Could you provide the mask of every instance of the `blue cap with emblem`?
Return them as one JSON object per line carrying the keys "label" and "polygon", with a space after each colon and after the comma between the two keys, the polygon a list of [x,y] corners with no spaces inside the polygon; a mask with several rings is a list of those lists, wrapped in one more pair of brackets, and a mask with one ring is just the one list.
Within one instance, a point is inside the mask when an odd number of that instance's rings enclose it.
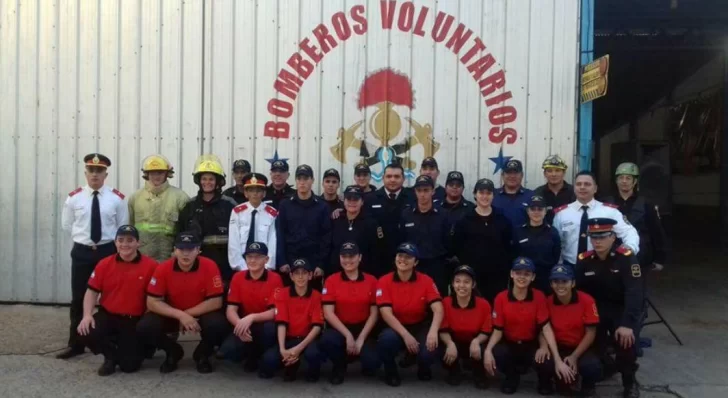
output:
{"label": "blue cap with emblem", "polygon": [[353,242],[347,242],[343,243],[340,249],[340,255],[357,255],[361,253],[357,244]]}
{"label": "blue cap with emblem", "polygon": [[519,173],[523,171],[523,166],[521,160],[511,159],[506,164],[503,170],[504,173],[513,172],[519,172]]}
{"label": "blue cap with emblem", "polygon": [[532,208],[542,208],[542,209],[547,207],[546,203],[543,197],[542,196],[534,195],[529,200],[527,204],[527,207]]}
{"label": "blue cap with emblem", "polygon": [[362,199],[363,195],[363,193],[360,187],[353,185],[349,185],[351,186],[347,186],[344,192],[344,198],[346,199],[353,200],[357,200]]}
{"label": "blue cap with emblem", "polygon": [[535,272],[535,266],[532,260],[526,257],[517,257],[514,261],[512,265],[512,271],[516,271],[523,270],[533,272]]}
{"label": "blue cap with emblem", "polygon": [[492,180],[486,178],[482,178],[477,181],[474,188],[473,192],[474,194],[478,192],[478,191],[485,190],[492,192],[494,192],[495,189],[494,184]]}
{"label": "blue cap with emblem", "polygon": [[297,166],[295,173],[295,177],[304,176],[308,177],[313,178],[313,172],[312,168],[308,165],[304,165]]}
{"label": "blue cap with emblem", "polygon": [[270,171],[287,172],[289,171],[289,167],[288,163],[284,160],[277,160],[273,162],[272,162],[271,166]]}
{"label": "blue cap with emblem", "polygon": [[249,254],[260,254],[266,256],[268,255],[268,249],[267,245],[261,242],[251,242],[251,243],[247,245],[244,255],[245,257]]}
{"label": "blue cap with emblem", "polygon": [[419,252],[417,246],[412,243],[407,242],[400,244],[397,248],[397,254],[401,253],[406,254],[407,254],[416,258],[419,258]]}
{"label": "blue cap with emblem", "polygon": [[238,170],[240,170],[245,173],[250,173],[251,171],[251,166],[249,162],[247,160],[243,159],[239,159],[234,161],[232,168],[234,172]]}
{"label": "blue cap with emblem", "polygon": [[461,184],[464,183],[464,178],[461,172],[457,171],[452,171],[448,173],[446,180],[446,184],[449,184],[456,181],[460,182]]}
{"label": "blue cap with emblem", "polygon": [[429,187],[434,188],[434,183],[431,177],[427,175],[419,175],[415,181],[414,188],[423,187]]}
{"label": "blue cap with emblem", "polygon": [[185,231],[178,234],[176,238],[174,246],[178,249],[190,249],[198,247],[202,244],[198,236],[193,232]]}
{"label": "blue cap with emblem", "polygon": [[469,275],[474,281],[476,278],[476,274],[473,268],[467,265],[460,265],[455,269],[453,273],[453,277],[454,277],[459,274],[465,274]]}
{"label": "blue cap with emblem", "polygon": [[558,280],[570,281],[574,279],[574,274],[571,267],[567,266],[563,264],[556,264],[551,270],[549,280],[553,281]]}
{"label": "blue cap with emblem", "polygon": [[119,238],[121,236],[131,236],[135,238],[137,240],[139,240],[139,233],[137,229],[133,226],[131,225],[123,225],[118,228],[116,235],[116,238]]}
{"label": "blue cap with emblem", "polygon": [[313,271],[310,266],[310,265],[307,260],[303,259],[297,259],[291,264],[290,268],[290,272],[292,273],[296,270],[300,268],[304,269],[309,272]]}

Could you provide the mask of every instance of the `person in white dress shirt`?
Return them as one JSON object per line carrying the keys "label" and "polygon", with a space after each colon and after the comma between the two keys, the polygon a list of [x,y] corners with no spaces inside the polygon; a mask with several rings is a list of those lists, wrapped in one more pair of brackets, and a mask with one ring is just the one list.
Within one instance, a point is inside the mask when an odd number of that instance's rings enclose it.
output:
{"label": "person in white dress shirt", "polygon": [[618,222],[614,227],[614,231],[624,246],[630,249],[636,254],[639,250],[639,236],[637,231],[614,205],[603,203],[594,199],[597,189],[596,179],[590,172],[582,171],[577,174],[574,181],[574,189],[576,201],[558,208],[554,210],[555,214],[553,226],[560,233],[562,249],[561,254],[562,262],[573,267],[576,263],[578,254],[593,249],[587,235],[587,228],[588,218],[611,218]]}
{"label": "person in white dress shirt", "polygon": [[74,243],[71,252],[72,267],[71,271],[72,297],[70,309],[70,334],[67,348],[56,356],[60,359],[68,359],[84,353],[85,349],[76,331],[83,315],[83,300],[87,287],[87,283],[98,262],[104,258],[117,253],[114,241],[117,230],[120,226],[127,224],[129,218],[127,201],[122,193],[105,185],[105,180],[108,175],[107,170],[111,165],[109,158],[99,153],[92,153],[84,157],[86,185],[70,192],[65,202],[62,214],[62,229],[70,233]]}
{"label": "person in white dress shirt", "polygon": [[277,242],[275,222],[278,212],[274,207],[262,202],[266,192],[267,178],[261,173],[252,173],[247,175],[244,183],[244,192],[248,201],[235,207],[232,212],[230,218],[228,246],[228,257],[231,268],[236,271],[248,270],[247,265],[243,256],[245,249],[249,243],[256,242],[265,243],[269,250],[269,260],[265,267],[275,271],[276,246]]}

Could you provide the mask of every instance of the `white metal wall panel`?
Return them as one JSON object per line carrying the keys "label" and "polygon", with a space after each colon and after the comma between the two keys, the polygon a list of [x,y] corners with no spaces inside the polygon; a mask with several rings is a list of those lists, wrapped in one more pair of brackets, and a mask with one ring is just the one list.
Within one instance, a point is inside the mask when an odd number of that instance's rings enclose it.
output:
{"label": "white metal wall panel", "polygon": [[[172,182],[192,194],[196,189],[190,176],[195,158],[202,153],[217,153],[227,170],[235,158],[248,158],[256,170],[267,173],[271,157],[288,158],[292,166],[306,162],[319,177],[325,168],[338,168],[346,185],[353,181],[353,165],[360,160],[360,145],[341,147],[339,132],[358,143],[364,141],[376,177],[382,172],[376,156],[386,130],[391,130],[390,144],[410,167],[410,184],[424,155],[433,151],[442,171],[439,183],[444,184],[446,171],[457,169],[466,175],[466,193],[478,177],[499,179],[493,159],[501,154],[525,161],[527,186],[532,188],[542,183],[540,164],[546,155],[556,152],[573,164],[577,99],[579,0],[404,1],[356,0],[156,0],[93,1],[75,0],[0,0],[0,156],[5,163],[0,169],[0,225],[8,226],[0,239],[0,301],[67,302],[70,298],[70,237],[60,229],[60,211],[69,191],[84,183],[82,159],[87,152],[100,151],[113,159],[108,183],[129,196],[142,185],[140,162],[147,155],[160,151],[171,160],[177,172]],[[390,124],[377,127],[373,122],[383,104],[381,98],[362,96],[368,77],[389,68],[400,82],[392,96],[413,100],[396,102]],[[266,137],[266,125],[272,122],[289,122],[289,138]],[[288,88],[275,89],[281,71],[289,72]],[[500,75],[506,82],[482,93]],[[278,117],[270,106],[277,101],[282,113]],[[424,141],[429,128],[435,143]],[[404,141],[413,143],[407,152],[402,150]],[[304,62],[294,70],[296,57]]]}

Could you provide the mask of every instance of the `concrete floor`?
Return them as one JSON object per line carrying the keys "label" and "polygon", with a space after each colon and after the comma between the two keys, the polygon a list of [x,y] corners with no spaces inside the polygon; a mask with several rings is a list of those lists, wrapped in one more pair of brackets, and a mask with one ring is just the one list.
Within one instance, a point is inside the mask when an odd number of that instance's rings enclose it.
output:
{"label": "concrete floor", "polygon": [[[54,359],[53,352],[63,348],[67,331],[67,308],[15,305],[0,308],[0,397],[96,397],[102,395],[118,397],[199,397],[213,394],[217,397],[239,396],[282,396],[294,394],[300,397],[312,397],[342,395],[349,397],[399,397],[412,396],[421,397],[501,395],[496,384],[486,392],[477,391],[468,382],[456,388],[446,385],[438,371],[435,381],[428,383],[418,382],[412,370],[403,371],[403,385],[398,388],[391,388],[378,381],[366,380],[356,374],[351,375],[343,385],[333,387],[325,379],[313,385],[299,380],[292,384],[284,384],[278,379],[263,381],[252,375],[245,374],[236,366],[217,362],[215,374],[198,375],[189,356],[195,343],[185,343],[187,356],[182,362],[178,371],[169,375],[160,375],[157,369],[162,360],[162,352],[146,363],[143,370],[133,375],[117,374],[102,379],[94,373],[103,360],[90,354],[66,362]],[[647,326],[643,335],[652,338],[653,346],[644,350],[638,374],[643,397],[702,397],[711,398],[728,396],[728,338],[728,291],[723,280],[727,274],[724,267],[725,261],[707,249],[692,245],[689,251],[675,254],[675,265],[652,277],[651,284],[653,302],[668,320],[683,340],[684,346],[679,346],[662,324]],[[599,385],[598,392],[601,397],[619,396],[619,380],[617,376]],[[525,379],[517,397],[535,396],[533,375]],[[649,320],[658,319],[652,312]]]}

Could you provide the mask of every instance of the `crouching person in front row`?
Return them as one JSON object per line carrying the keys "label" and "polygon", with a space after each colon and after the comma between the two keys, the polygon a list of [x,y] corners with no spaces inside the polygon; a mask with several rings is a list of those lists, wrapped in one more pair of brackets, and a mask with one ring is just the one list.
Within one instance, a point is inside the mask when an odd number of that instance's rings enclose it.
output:
{"label": "crouching person in front row", "polygon": [[214,352],[214,348],[220,345],[229,332],[229,326],[221,310],[222,303],[223,285],[218,268],[214,261],[199,255],[200,240],[193,232],[182,232],[176,237],[174,257],[160,264],[157,268],[147,288],[147,305],[149,312],[142,317],[137,327],[140,340],[146,345],[153,345],[166,352],[166,358],[160,367],[160,372],[167,373],[176,370],[179,360],[185,355],[182,347],[167,335],[170,333],[199,333],[202,339],[192,354],[199,373],[210,373],[213,369],[209,359]]}
{"label": "crouching person in front row", "polygon": [[259,361],[266,350],[275,346],[277,335],[276,330],[273,297],[275,290],[284,286],[280,275],[265,268],[269,260],[268,248],[263,242],[252,242],[247,245],[244,256],[247,266],[247,270],[236,273],[233,277],[227,298],[226,317],[234,328],[233,332],[225,341],[220,350],[224,354],[225,358],[234,362],[245,360],[244,369],[247,373],[258,371]]}
{"label": "crouching person in front row", "polygon": [[[431,367],[438,355],[438,333],[443,317],[443,308],[440,295],[434,281],[428,276],[415,270],[418,260],[418,249],[413,243],[403,243],[398,246],[395,259],[396,271],[385,275],[379,280],[376,293],[376,300],[382,318],[388,327],[383,330],[377,343],[377,349],[385,371],[385,382],[391,386],[399,386],[401,382],[396,362],[397,355],[404,349],[411,355],[417,355],[418,370],[417,375],[421,381],[428,381],[432,379]],[[431,321],[428,318],[428,310],[432,311]]]}
{"label": "crouching person in front row", "polygon": [[[89,280],[83,303],[83,317],[77,329],[83,343],[95,354],[104,354],[104,363],[98,370],[99,376],[106,376],[114,373],[117,365],[124,372],[135,372],[140,368],[143,357],[136,335],[136,325],[145,310],[145,289],[151,278],[157,264],[152,258],[142,255],[139,251],[139,236],[136,227],[125,225],[118,229],[115,240],[117,254],[105,258],[99,262]],[[100,293],[99,311],[93,314]]]}
{"label": "crouching person in front row", "polygon": [[263,378],[272,378],[275,373],[281,366],[285,367],[284,374],[284,381],[294,381],[300,364],[301,355],[305,358],[307,363],[307,372],[304,378],[311,383],[317,381],[320,375],[322,356],[319,351],[317,340],[324,323],[321,301],[321,294],[309,285],[313,275],[313,267],[304,259],[297,259],[290,265],[290,272],[292,283],[291,287],[278,289],[274,292],[275,320],[277,326],[277,334],[278,346],[269,348],[264,355],[259,374]]}

